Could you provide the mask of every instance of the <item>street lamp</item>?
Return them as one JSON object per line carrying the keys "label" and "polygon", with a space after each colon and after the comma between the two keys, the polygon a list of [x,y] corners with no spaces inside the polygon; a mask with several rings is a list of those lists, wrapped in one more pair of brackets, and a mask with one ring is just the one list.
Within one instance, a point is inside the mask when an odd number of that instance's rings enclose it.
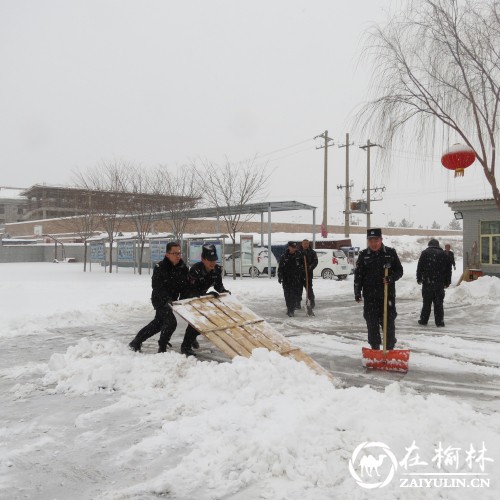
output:
{"label": "street lamp", "polygon": [[389,219],[391,215],[391,213],[383,213],[381,214],[386,216],[386,226],[388,225]]}
{"label": "street lamp", "polygon": [[404,206],[408,207],[409,215],[409,225],[411,225],[411,207],[415,207],[417,205],[415,204],[404,204]]}

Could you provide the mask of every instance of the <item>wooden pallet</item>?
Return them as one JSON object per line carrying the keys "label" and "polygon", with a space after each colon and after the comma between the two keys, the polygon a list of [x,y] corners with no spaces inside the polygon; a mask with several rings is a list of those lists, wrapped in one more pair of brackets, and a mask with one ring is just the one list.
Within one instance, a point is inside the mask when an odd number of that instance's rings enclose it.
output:
{"label": "wooden pallet", "polygon": [[173,305],[173,310],[227,355],[232,358],[238,356],[250,357],[254,348],[264,348],[305,363],[318,374],[325,375],[333,379],[331,374],[309,356],[293,345],[282,335],[272,328],[266,321],[244,306],[234,297],[227,294],[220,294],[217,299],[211,295],[177,301]]}

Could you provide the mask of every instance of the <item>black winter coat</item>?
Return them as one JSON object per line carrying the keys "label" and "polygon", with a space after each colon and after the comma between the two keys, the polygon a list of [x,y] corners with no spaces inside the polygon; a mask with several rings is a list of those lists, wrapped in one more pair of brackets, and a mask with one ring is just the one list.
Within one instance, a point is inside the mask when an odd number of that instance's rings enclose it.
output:
{"label": "black winter coat", "polygon": [[451,273],[452,265],[449,258],[441,247],[427,247],[421,254],[418,262],[416,275],[417,281],[425,287],[446,287],[450,285],[452,272]]}
{"label": "black winter coat", "polygon": [[280,259],[278,267],[278,279],[282,281],[284,285],[295,285],[302,283],[304,278],[304,265],[303,258],[299,252],[292,254],[287,249]]}
{"label": "black winter coat", "polygon": [[454,256],[454,252],[450,250],[447,253],[446,249],[444,252],[447,256],[451,264],[455,269],[456,266],[455,258]]}
{"label": "black winter coat", "polygon": [[202,262],[198,262],[190,268],[187,279],[187,287],[185,291],[181,296],[182,299],[202,296],[206,294],[209,288],[213,287],[218,293],[228,292],[224,287],[222,280],[222,267],[218,263],[212,271],[207,271]]}
{"label": "black winter coat", "polygon": [[388,275],[389,279],[388,294],[390,298],[396,297],[395,282],[403,276],[403,268],[395,249],[383,245],[378,251],[374,252],[367,248],[360,252],[357,261],[354,276],[354,296],[359,298],[363,297],[368,300],[372,300],[383,299],[384,293],[384,285],[383,281],[385,264],[389,264]]}
{"label": "black winter coat", "polygon": [[308,269],[308,276],[311,280],[313,271],[317,267],[318,263],[318,259],[316,251],[311,248],[306,249],[308,250],[301,250],[299,257],[303,266],[304,262],[304,257],[305,255]]}
{"label": "black winter coat", "polygon": [[153,307],[156,309],[163,307],[169,301],[174,301],[178,299],[181,294],[185,291],[187,284],[188,268],[181,258],[178,264],[174,266],[168,258],[164,256],[164,260],[155,265],[152,278],[152,294],[151,299]]}

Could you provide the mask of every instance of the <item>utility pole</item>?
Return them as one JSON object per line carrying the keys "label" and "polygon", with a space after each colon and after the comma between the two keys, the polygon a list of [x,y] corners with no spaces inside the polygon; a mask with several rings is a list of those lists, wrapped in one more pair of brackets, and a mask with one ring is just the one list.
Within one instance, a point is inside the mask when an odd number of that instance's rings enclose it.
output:
{"label": "utility pole", "polygon": [[328,137],[328,132],[327,130],[322,134],[313,138],[315,139],[320,138],[324,138],[324,145],[316,147],[316,149],[324,148],[324,190],[323,213],[323,220],[321,226],[321,231],[322,237],[326,238],[328,234],[327,225],[328,227],[327,210],[327,171],[328,157],[327,150],[329,149],[327,148],[335,144],[329,144],[330,141],[333,141],[333,139]]}
{"label": "utility pole", "polygon": [[346,182],[345,186],[338,186],[338,190],[344,187],[346,188],[345,199],[345,237],[348,237],[350,232],[350,216],[351,212],[350,207],[350,189],[351,185],[349,181],[349,147],[354,144],[354,142],[350,143],[349,140],[349,133],[346,133],[346,143],[338,146],[341,148],[346,147]]}
{"label": "utility pole", "polygon": [[371,227],[371,190],[377,191],[380,190],[384,191],[386,187],[371,189],[371,181],[370,174],[371,176],[370,153],[370,149],[373,147],[382,147],[382,146],[370,142],[369,138],[366,145],[360,146],[360,148],[366,150],[367,154],[367,186],[366,190],[367,194],[367,209],[366,213],[367,217],[367,229]]}

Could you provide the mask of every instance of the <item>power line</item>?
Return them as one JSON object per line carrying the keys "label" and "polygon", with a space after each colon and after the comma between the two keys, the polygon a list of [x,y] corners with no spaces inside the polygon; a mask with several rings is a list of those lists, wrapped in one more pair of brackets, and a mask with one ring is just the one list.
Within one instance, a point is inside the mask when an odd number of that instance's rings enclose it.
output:
{"label": "power line", "polygon": [[272,154],[280,152],[303,144],[312,140],[313,139],[309,139],[290,145],[270,152],[259,155],[254,156],[255,159],[261,158],[272,155]]}

